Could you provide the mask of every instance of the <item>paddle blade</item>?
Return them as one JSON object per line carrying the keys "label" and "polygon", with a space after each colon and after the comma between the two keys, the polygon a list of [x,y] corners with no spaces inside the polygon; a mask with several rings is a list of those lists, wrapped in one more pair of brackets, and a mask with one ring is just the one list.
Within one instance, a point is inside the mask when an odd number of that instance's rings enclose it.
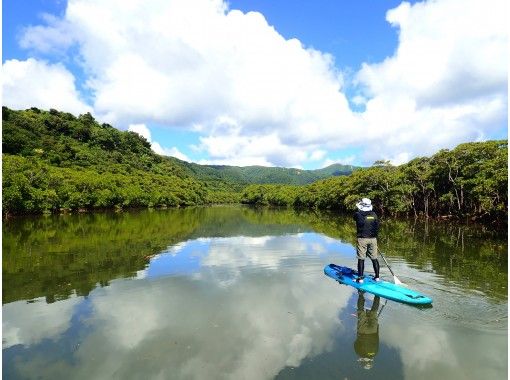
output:
{"label": "paddle blade", "polygon": [[393,279],[395,284],[398,285],[403,285],[405,286],[404,282],[403,284],[394,274]]}

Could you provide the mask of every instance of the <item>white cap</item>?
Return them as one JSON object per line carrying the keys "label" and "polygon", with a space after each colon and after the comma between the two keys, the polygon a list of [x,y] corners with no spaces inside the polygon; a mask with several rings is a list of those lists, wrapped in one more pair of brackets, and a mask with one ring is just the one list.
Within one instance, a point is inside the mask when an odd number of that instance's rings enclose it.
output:
{"label": "white cap", "polygon": [[362,211],[372,211],[372,207],[371,200],[367,198],[362,198],[362,200],[356,204],[357,208]]}

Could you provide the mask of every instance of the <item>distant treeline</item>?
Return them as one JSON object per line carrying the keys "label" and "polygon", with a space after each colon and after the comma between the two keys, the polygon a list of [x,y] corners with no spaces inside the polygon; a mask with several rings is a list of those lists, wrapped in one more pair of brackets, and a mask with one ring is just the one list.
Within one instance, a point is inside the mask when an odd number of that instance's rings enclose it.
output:
{"label": "distant treeline", "polygon": [[221,165],[201,165],[180,160],[173,158],[180,164],[188,168],[199,178],[204,180],[209,179],[223,180],[242,184],[246,185],[251,184],[282,184],[303,185],[312,183],[318,180],[325,179],[334,176],[349,175],[356,167],[351,165],[333,164],[322,169],[306,170],[291,168],[256,166],[248,166],[244,167]]}
{"label": "distant treeline", "polygon": [[[3,184],[2,205],[4,215],[14,214],[139,207],[173,207],[220,203],[238,203],[347,211],[353,210],[355,202],[362,197],[371,197],[377,211],[384,215],[411,215],[429,217],[454,216],[507,223],[507,191],[508,171],[507,140],[463,144],[452,150],[443,150],[430,157],[417,158],[404,165],[392,166],[388,162],[378,161],[370,168],[329,167],[331,177],[308,185],[290,185],[294,169],[284,169],[284,178],[289,178],[289,184],[278,185],[264,184],[246,185],[247,172],[234,167],[213,167],[187,163],[174,158],[157,155],[151,150],[149,141],[135,133],[120,131],[108,124],[99,124],[89,113],[77,116],[55,110],[45,111],[33,108],[21,112],[2,107]],[[253,168],[253,178],[271,178],[272,172],[263,173],[263,168]],[[338,176],[340,169],[354,170],[350,175]],[[218,176],[218,170],[225,172]]]}
{"label": "distant treeline", "polygon": [[356,202],[362,197],[368,197],[372,199],[376,210],[384,215],[409,215],[429,217],[447,217],[451,216],[507,222],[508,162],[508,140],[501,140],[461,144],[452,150],[442,150],[431,157],[421,157],[399,166],[394,166],[385,161],[378,161],[372,167],[357,169],[350,176],[337,177],[319,181],[307,186],[257,185],[251,185],[243,191],[242,202],[248,204],[275,205],[348,211],[353,210]]}

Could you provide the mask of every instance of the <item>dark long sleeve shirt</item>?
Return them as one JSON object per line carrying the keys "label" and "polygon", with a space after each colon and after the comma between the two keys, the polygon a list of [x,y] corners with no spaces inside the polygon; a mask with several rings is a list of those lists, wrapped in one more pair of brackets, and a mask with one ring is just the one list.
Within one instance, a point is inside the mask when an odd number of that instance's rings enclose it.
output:
{"label": "dark long sleeve shirt", "polygon": [[357,232],[357,238],[377,238],[379,229],[379,221],[377,215],[374,211],[358,211],[354,214],[354,218],[356,222]]}

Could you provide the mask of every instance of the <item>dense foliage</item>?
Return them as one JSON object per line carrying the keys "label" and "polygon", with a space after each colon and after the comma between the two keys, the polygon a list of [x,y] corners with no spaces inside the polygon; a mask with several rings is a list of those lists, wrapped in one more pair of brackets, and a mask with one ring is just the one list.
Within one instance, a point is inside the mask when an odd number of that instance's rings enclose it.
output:
{"label": "dense foliage", "polygon": [[461,144],[453,150],[442,150],[429,158],[425,157],[417,158],[403,165],[393,166],[386,162],[377,162],[371,167],[358,169],[348,176],[330,178],[302,187],[279,185],[250,185],[243,191],[242,202],[249,204],[274,205],[324,209],[351,210],[356,201],[362,197],[371,197],[377,210],[382,214],[398,215],[449,216],[469,216],[475,219],[484,219],[506,223],[507,215],[508,151],[507,140],[492,141]]}
{"label": "dense foliage", "polygon": [[166,207],[238,201],[239,185],[217,180],[202,181],[196,178],[183,166],[166,157],[160,156],[151,151],[149,142],[138,134],[131,132],[122,132],[107,124],[98,124],[90,114],[77,116],[52,110],[48,112],[34,108],[23,111],[13,111],[3,106],[2,113],[3,128],[2,135],[3,159],[3,213],[35,213],[87,209],[137,207]]}

